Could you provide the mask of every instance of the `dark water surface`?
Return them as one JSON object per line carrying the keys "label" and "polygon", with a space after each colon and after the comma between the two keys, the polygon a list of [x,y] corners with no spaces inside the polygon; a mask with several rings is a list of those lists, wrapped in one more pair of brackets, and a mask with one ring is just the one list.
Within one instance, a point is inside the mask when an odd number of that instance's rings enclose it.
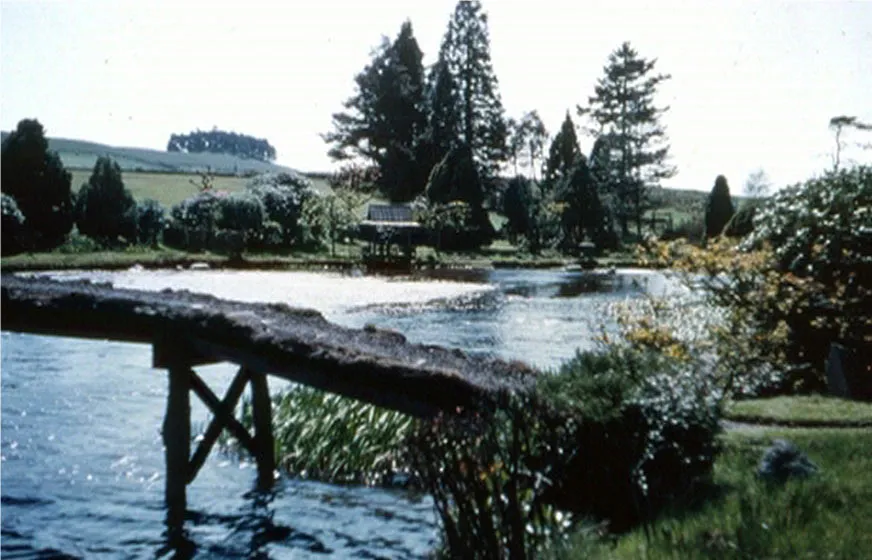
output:
{"label": "dark water surface", "polygon": [[[164,412],[167,386],[165,371],[150,369],[150,346],[2,332],[2,557],[7,558],[58,557],[150,558],[194,555],[203,558],[305,558],[314,557],[405,558],[426,556],[438,543],[437,523],[429,499],[400,491],[337,486],[282,477],[272,493],[254,492],[254,465],[214,451],[188,491],[187,541],[169,543],[164,532],[163,485],[164,460],[160,430]],[[403,332],[410,340],[458,347],[474,352],[527,361],[541,367],[555,367],[581,347],[590,347],[593,334],[605,323],[604,306],[618,299],[667,289],[663,277],[637,270],[597,276],[576,272],[548,271],[456,271],[408,279],[313,273],[131,270],[124,272],[63,273],[56,276],[110,281],[120,287],[159,290],[169,286],[245,301],[274,301],[319,309],[332,321],[357,328],[369,323]],[[214,391],[221,395],[236,370],[225,365],[197,368]],[[194,432],[204,429],[210,416],[196,399],[192,399]],[[271,381],[272,391],[281,390],[281,382]]]}

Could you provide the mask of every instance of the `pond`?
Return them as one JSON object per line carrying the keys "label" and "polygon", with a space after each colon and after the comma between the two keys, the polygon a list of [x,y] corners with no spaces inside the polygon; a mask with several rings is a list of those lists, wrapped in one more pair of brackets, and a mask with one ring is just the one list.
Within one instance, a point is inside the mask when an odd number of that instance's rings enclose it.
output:
{"label": "pond", "polygon": [[[2,332],[2,553],[4,557],[172,557],[164,532],[162,423],[167,389],[166,373],[150,368],[150,346]],[[353,328],[371,324],[400,331],[413,341],[457,347],[471,352],[524,361],[543,368],[555,368],[579,348],[589,348],[600,329],[606,328],[604,306],[619,299],[667,291],[670,283],[661,275],[641,270],[621,270],[595,275],[582,272],[511,270],[432,271],[411,277],[393,278],[338,273],[183,270],[149,271],[133,269],[120,272],[93,271],[56,273],[51,276],[109,281],[119,287],[153,290],[184,289],[236,300],[277,302],[318,309],[330,320]],[[426,556],[438,543],[437,521],[428,498],[397,490],[340,486],[283,477],[271,493],[256,493],[254,465],[214,451],[188,492],[187,539],[196,556],[226,558],[253,556],[265,558],[348,557],[409,558]],[[216,391],[221,394],[235,371],[229,364],[197,368]],[[194,432],[204,429],[210,415],[192,398]],[[270,389],[280,391],[283,383],[273,379]]]}

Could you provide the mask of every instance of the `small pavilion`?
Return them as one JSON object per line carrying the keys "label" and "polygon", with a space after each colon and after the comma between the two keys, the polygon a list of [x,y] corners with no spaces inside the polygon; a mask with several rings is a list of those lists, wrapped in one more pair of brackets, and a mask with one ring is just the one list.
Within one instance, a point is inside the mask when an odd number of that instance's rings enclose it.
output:
{"label": "small pavilion", "polygon": [[416,246],[426,243],[426,230],[415,220],[410,206],[403,204],[371,204],[368,208],[366,217],[359,225],[359,238],[370,243],[364,250],[364,262],[369,266],[379,268],[410,268],[415,254]]}

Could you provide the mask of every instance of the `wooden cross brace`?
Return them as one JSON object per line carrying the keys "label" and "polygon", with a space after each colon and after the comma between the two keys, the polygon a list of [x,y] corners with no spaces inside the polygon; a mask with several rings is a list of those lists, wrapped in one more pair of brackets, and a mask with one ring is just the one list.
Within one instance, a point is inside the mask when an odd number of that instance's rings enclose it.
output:
{"label": "wooden cross brace", "polygon": [[[271,403],[266,375],[242,366],[230,384],[223,399],[219,399],[192,367],[196,363],[208,363],[207,359],[174,349],[169,351],[165,345],[156,343],[154,347],[154,363],[159,367],[166,367],[169,371],[169,388],[166,414],[162,429],[166,458],[166,501],[168,509],[168,525],[179,526],[183,523],[186,506],[186,486],[193,482],[223,430],[227,429],[256,460],[258,469],[257,485],[259,489],[270,489],[274,480],[275,457],[271,419]],[[190,423],[190,391],[194,392],[212,413],[213,417],[194,453],[190,455],[191,432]],[[234,411],[247,383],[251,383],[252,407],[255,432],[253,436],[235,417]]]}

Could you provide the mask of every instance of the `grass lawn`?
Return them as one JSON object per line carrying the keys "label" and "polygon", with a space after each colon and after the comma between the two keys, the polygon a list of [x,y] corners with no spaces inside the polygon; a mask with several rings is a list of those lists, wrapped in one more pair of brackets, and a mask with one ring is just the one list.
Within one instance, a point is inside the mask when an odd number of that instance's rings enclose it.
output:
{"label": "grass lawn", "polygon": [[[724,450],[716,462],[712,486],[697,494],[697,500],[663,515],[649,527],[648,537],[641,528],[606,543],[589,534],[579,533],[568,548],[554,554],[559,558],[647,558],[651,559],[696,558],[872,558],[872,430],[854,429],[794,429],[769,431],[762,434],[728,433],[723,436]],[[770,484],[758,479],[755,472],[763,451],[774,438],[785,438],[795,443],[821,470],[808,480],[792,480],[783,485]]]}
{"label": "grass lawn", "polygon": [[847,400],[828,396],[783,396],[767,399],[757,399],[733,402],[728,406],[725,414],[726,418],[735,421],[803,426],[826,425],[841,425],[872,426],[872,403]]}
{"label": "grass lawn", "polygon": [[[138,202],[148,198],[156,200],[168,210],[183,200],[199,192],[200,175],[188,173],[153,173],[147,172],[125,171],[122,176],[125,185],[131,192]],[[215,176],[213,184],[215,189],[231,192],[243,191],[250,179],[245,177],[227,176]],[[72,189],[77,192],[83,183],[87,182],[92,172],[91,170],[72,170]],[[311,180],[315,189],[321,192],[329,192],[330,189],[325,179],[316,178]]]}

